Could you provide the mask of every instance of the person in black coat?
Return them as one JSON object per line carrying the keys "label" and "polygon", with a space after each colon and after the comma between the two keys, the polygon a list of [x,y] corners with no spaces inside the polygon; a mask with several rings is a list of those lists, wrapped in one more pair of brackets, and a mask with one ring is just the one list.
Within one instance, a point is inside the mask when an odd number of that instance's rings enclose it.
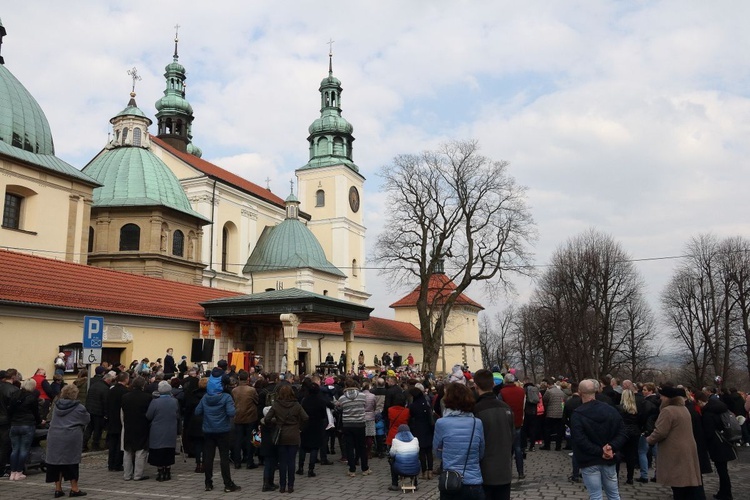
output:
{"label": "person in black coat", "polygon": [[421,469],[421,479],[431,479],[433,466],[433,454],[432,445],[434,433],[434,423],[432,413],[432,408],[423,391],[418,387],[412,387],[408,390],[413,399],[409,409],[410,416],[409,425],[412,435],[419,441],[419,457]]}
{"label": "person in black coat", "polygon": [[149,422],[146,416],[147,409],[153,399],[152,394],[144,391],[146,383],[145,378],[138,376],[133,382],[131,391],[123,395],[121,405],[123,426],[122,431],[123,437],[122,441],[124,453],[124,480],[145,480],[149,477],[144,474],[145,466],[148,453]]}
{"label": "person in black coat", "polygon": [[122,372],[115,378],[115,384],[110,390],[106,401],[107,407],[107,413],[106,438],[109,450],[108,461],[108,471],[123,471],[123,453],[121,449],[121,440],[122,424],[120,415],[122,398],[128,392],[129,374],[126,372]]}
{"label": "person in black coat", "polygon": [[92,450],[101,450],[101,438],[105,423],[105,418],[107,410],[107,397],[109,393],[110,384],[114,381],[114,376],[107,374],[104,367],[100,366],[96,368],[96,375],[91,379],[86,398],[85,406],[91,417],[90,421],[84,433],[83,442],[83,450],[86,451],[89,440],[93,435]]}
{"label": "person in black coat", "polygon": [[702,408],[701,423],[709,455],[715,466],[719,477],[719,491],[712,497],[718,500],[732,500],[731,482],[728,472],[728,462],[737,459],[736,451],[730,442],[725,440],[721,434],[723,427],[720,415],[728,410],[727,405],[717,398],[706,398],[705,393],[696,394],[696,399]]}
{"label": "person in black coat", "polygon": [[297,474],[304,475],[304,465],[306,453],[310,452],[310,458],[308,472],[308,477],[315,477],[314,467],[318,457],[319,449],[326,445],[326,439],[327,435],[325,431],[328,424],[328,419],[326,409],[329,406],[332,410],[333,404],[326,401],[320,394],[320,386],[314,382],[307,387],[308,394],[303,399],[301,403],[303,409],[307,414],[309,418],[307,426],[301,431],[301,442],[299,454]]}

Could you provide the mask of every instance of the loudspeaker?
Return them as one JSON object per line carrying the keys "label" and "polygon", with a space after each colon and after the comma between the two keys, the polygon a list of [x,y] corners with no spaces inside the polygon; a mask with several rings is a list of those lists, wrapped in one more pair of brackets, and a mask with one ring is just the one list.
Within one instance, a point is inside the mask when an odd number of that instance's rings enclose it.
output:
{"label": "loudspeaker", "polygon": [[191,362],[200,362],[202,358],[203,343],[203,339],[192,339],[190,359]]}
{"label": "loudspeaker", "polygon": [[202,352],[200,361],[205,362],[211,362],[213,357],[214,345],[215,339],[204,339],[203,344]]}

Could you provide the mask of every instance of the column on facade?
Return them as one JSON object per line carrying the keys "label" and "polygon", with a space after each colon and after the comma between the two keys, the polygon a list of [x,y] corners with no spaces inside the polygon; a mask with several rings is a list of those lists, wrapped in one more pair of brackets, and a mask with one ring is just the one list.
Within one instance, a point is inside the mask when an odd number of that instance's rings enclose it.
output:
{"label": "column on facade", "polygon": [[291,314],[281,314],[280,319],[282,323],[284,336],[286,343],[287,365],[287,370],[293,370],[295,361],[297,361],[296,342],[298,335],[298,327],[301,322],[300,318],[295,314],[289,313]]}
{"label": "column on facade", "polygon": [[346,362],[345,371],[350,370],[354,359],[354,335],[355,323],[350,321],[340,323],[343,332],[343,336],[346,346],[345,350],[346,352]]}

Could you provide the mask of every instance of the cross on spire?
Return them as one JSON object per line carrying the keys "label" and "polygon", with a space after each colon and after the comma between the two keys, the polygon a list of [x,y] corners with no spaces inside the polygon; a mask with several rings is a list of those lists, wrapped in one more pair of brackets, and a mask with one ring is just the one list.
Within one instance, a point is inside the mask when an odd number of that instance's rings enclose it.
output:
{"label": "cross on spire", "polygon": [[268,177],[265,179],[266,185],[267,183],[266,189],[270,191],[270,184],[271,180],[270,177]]}
{"label": "cross on spire", "polygon": [[329,75],[332,75],[332,46],[335,41],[331,39],[326,43],[329,45]]}
{"label": "cross on spire", "polygon": [[175,32],[174,43],[175,41],[174,59],[177,60],[178,58],[178,40],[179,42],[178,34],[180,26],[181,25],[177,24],[173,27],[175,28]]}
{"label": "cross on spire", "polygon": [[132,81],[132,85],[131,96],[134,97],[135,95],[135,87],[136,81],[138,81],[142,80],[141,76],[138,74],[137,69],[136,67],[131,68],[133,69],[127,70],[127,74],[131,76]]}
{"label": "cross on spire", "polygon": [[294,180],[292,179],[290,179],[290,193],[293,194],[294,194]]}

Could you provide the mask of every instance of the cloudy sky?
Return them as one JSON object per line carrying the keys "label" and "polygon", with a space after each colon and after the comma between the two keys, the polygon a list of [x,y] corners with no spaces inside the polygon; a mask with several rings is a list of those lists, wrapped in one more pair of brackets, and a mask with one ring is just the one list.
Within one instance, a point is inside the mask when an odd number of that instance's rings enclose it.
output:
{"label": "cloudy sky", "polygon": [[[680,255],[689,237],[708,231],[721,236],[749,234],[750,82],[750,2],[645,2],[569,1],[509,2],[427,1],[283,2],[273,1],[89,2],[70,0],[18,2],[0,14],[8,33],[1,48],[7,66],[39,101],[51,124],[58,156],[81,169],[106,142],[110,118],[126,105],[131,82],[125,71],[135,65],[143,78],[136,87],[138,106],[153,117],[153,103],[163,94],[163,67],[172,60],[174,24],[180,24],[180,61],[188,70],[188,97],[195,111],[194,142],[203,149],[204,158],[264,186],[267,175],[275,192],[283,196],[294,170],[307,162],[307,127],[319,114],[318,83],[327,73],[327,40],[334,39],[334,73],[343,81],[343,115],[355,126],[356,161],[367,181],[363,199],[370,246],[382,226],[383,198],[376,172],[396,154],[418,152],[454,138],[477,138],[485,155],[510,162],[510,173],[529,189],[528,199],[540,234],[535,250],[537,264],[545,264],[558,244],[592,226],[615,237],[635,259]],[[678,260],[639,262],[653,306]],[[387,305],[393,299],[374,270],[367,277],[377,315],[392,317]],[[527,297],[532,284],[519,279],[519,303]],[[504,306],[485,302],[491,312]],[[484,301],[480,289],[472,297]]]}

